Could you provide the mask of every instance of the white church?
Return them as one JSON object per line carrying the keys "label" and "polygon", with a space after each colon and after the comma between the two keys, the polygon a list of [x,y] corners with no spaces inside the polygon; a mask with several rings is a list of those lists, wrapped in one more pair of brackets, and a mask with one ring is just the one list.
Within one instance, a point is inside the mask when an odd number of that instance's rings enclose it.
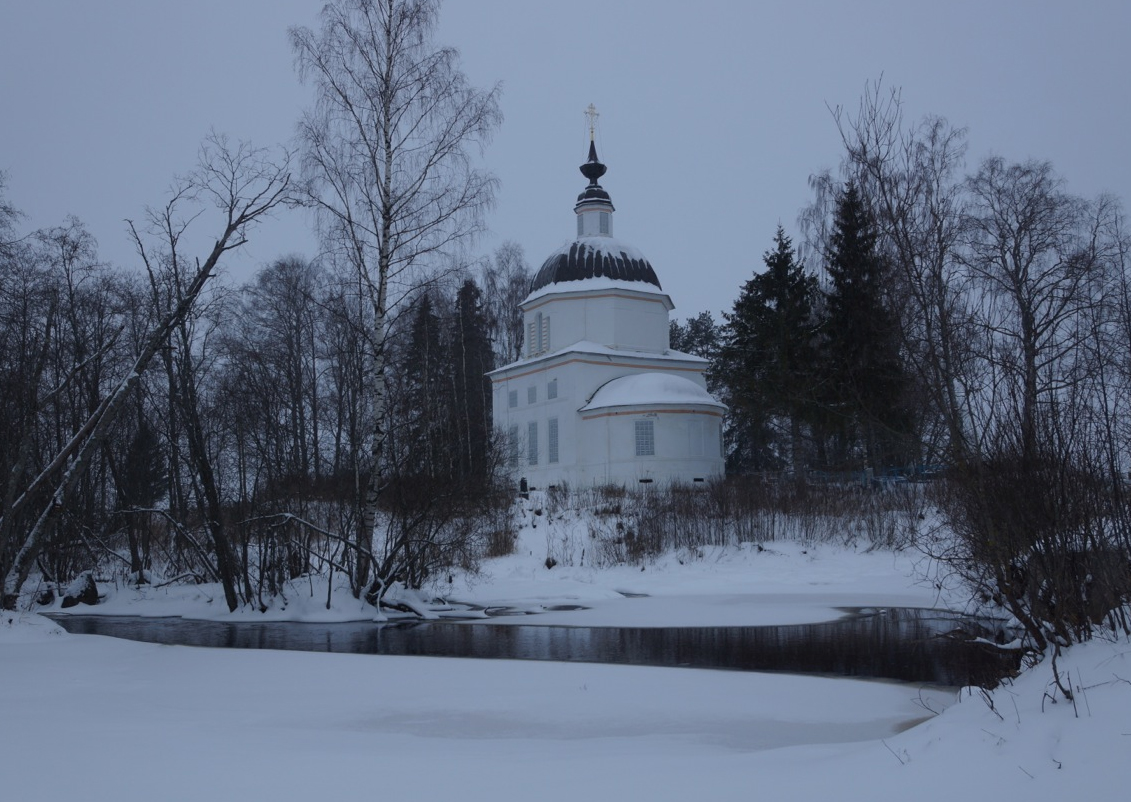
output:
{"label": "white church", "polygon": [[494,425],[508,436],[510,465],[516,482],[524,481],[531,490],[567,484],[571,486],[701,483],[723,474],[722,425],[725,406],[708,393],[704,376],[707,360],[669,349],[669,313],[674,307],[650,264],[638,250],[613,238],[613,203],[598,181],[606,172],[591,138],[588,160],[580,169],[589,182],[575,206],[578,238],[549,256],[533,279],[530,293],[521,304],[525,325],[525,357],[492,372]]}

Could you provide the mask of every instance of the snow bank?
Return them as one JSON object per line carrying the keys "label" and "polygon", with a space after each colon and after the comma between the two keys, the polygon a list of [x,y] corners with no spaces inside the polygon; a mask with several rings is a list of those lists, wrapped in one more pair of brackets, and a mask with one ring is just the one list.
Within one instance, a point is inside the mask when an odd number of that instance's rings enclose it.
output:
{"label": "snow bank", "polygon": [[0,611],[0,645],[50,642],[68,635],[59,625],[44,617],[33,613]]}

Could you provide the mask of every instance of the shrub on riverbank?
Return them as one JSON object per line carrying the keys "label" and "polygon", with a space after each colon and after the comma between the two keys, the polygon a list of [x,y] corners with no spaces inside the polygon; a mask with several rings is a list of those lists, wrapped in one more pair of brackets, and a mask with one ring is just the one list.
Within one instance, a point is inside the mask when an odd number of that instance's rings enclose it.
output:
{"label": "shrub on riverbank", "polygon": [[533,498],[534,507],[544,505],[548,524],[553,528],[548,538],[548,558],[565,565],[585,561],[595,566],[642,563],[666,551],[694,551],[702,547],[791,540],[803,543],[840,543],[865,548],[903,548],[913,542],[923,517],[924,495],[920,487],[905,484],[882,489],[739,476],[715,481],[702,486],[687,486],[626,488],[613,486],[576,490],[559,486]]}

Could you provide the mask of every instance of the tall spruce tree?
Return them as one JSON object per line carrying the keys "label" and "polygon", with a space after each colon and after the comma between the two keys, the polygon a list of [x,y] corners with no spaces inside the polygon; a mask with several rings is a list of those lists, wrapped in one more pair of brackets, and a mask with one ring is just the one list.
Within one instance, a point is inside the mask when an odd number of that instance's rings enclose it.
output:
{"label": "tall spruce tree", "polygon": [[470,489],[482,486],[487,477],[488,456],[491,421],[491,392],[490,379],[485,375],[493,366],[494,356],[489,331],[489,324],[482,293],[473,279],[464,280],[456,296],[455,315],[451,353],[454,388],[453,409],[458,447],[455,463],[459,479]]}
{"label": "tall spruce tree", "polygon": [[766,270],[747,281],[731,313],[727,314],[718,372],[724,386],[727,401],[731,409],[731,469],[753,469],[790,466],[798,470],[803,464],[802,432],[813,413],[816,354],[814,350],[815,324],[812,303],[817,290],[815,278],[807,274],[796,258],[792,242],[779,225],[774,238],[774,247],[763,255]]}
{"label": "tall spruce tree", "polygon": [[857,187],[850,181],[837,201],[826,264],[830,281],[824,325],[824,406],[832,422],[836,447],[831,457],[840,464],[861,463],[877,471],[907,463],[913,425],[906,399],[909,384],[901,360],[897,317],[891,309],[886,291],[889,278],[886,261],[877,249],[877,229]]}
{"label": "tall spruce tree", "polygon": [[403,451],[399,472],[402,478],[412,477],[449,478],[452,461],[450,429],[451,385],[441,319],[436,312],[432,293],[426,290],[415,304],[409,333],[408,346],[403,355]]}

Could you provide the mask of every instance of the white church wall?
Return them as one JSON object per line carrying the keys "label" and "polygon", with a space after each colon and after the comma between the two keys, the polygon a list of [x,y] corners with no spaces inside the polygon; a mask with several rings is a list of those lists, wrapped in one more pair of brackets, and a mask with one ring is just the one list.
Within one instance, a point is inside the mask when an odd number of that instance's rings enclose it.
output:
{"label": "white church wall", "polygon": [[[533,365],[524,371],[520,369],[511,377],[495,382],[493,395],[496,405],[493,417],[498,428],[506,434],[517,438],[517,457],[509,467],[516,482],[524,477],[530,486],[540,488],[565,481],[577,458],[577,427],[579,418],[576,410],[585,401],[579,393],[580,373],[584,373],[584,365],[568,362]],[[551,452],[551,421],[556,421],[556,449]],[[512,398],[517,402],[513,407],[509,403]]]}
{"label": "white church wall", "polygon": [[[650,293],[636,293],[612,287],[576,294],[557,294],[530,302],[524,309],[524,325],[528,340],[527,357],[544,351],[555,352],[584,341],[603,344],[614,348],[662,353],[668,349],[668,314],[670,303],[665,295]],[[537,338],[543,331],[547,332],[549,342],[532,341],[531,337]]]}
{"label": "white church wall", "polygon": [[[619,409],[582,414],[578,412],[601,386],[612,380],[631,374],[654,372],[657,365],[619,361],[603,355],[575,352],[523,369],[520,364],[509,378],[497,378],[494,385],[495,423],[506,434],[514,433],[517,458],[511,468],[515,482],[525,478],[530,487],[541,488],[564,483],[577,486],[611,483],[634,485],[647,478],[657,483],[705,479],[722,474],[723,464],[720,447],[721,415],[718,411],[689,408],[634,411]],[[637,456],[635,421],[653,421],[654,454]],[[550,462],[550,420],[557,420],[557,461]],[[680,372],[700,386],[705,385],[701,371],[693,369]]]}
{"label": "white church wall", "polygon": [[566,299],[549,298],[537,302],[526,309],[524,315],[524,324],[528,330],[535,317],[539,314],[550,321],[549,328],[550,334],[548,348],[549,352],[555,352],[585,339],[585,317],[577,314],[577,303]]}
{"label": "white church wall", "polygon": [[616,297],[609,299],[610,310],[607,314],[613,325],[612,338],[603,342],[609,342],[613,347],[662,353],[667,350],[669,342],[669,324],[668,311],[662,304],[654,302],[643,302],[633,299]]}
{"label": "white church wall", "polygon": [[[698,480],[705,481],[722,474],[720,443],[721,415],[706,412],[653,410],[655,411],[604,413],[582,419],[580,440],[586,445],[586,460],[578,467],[597,483],[636,485],[642,481],[664,484],[676,481],[690,484]],[[651,427],[653,453],[638,454],[638,422]],[[697,455],[688,449],[693,431],[699,433],[699,441],[705,445]]]}

